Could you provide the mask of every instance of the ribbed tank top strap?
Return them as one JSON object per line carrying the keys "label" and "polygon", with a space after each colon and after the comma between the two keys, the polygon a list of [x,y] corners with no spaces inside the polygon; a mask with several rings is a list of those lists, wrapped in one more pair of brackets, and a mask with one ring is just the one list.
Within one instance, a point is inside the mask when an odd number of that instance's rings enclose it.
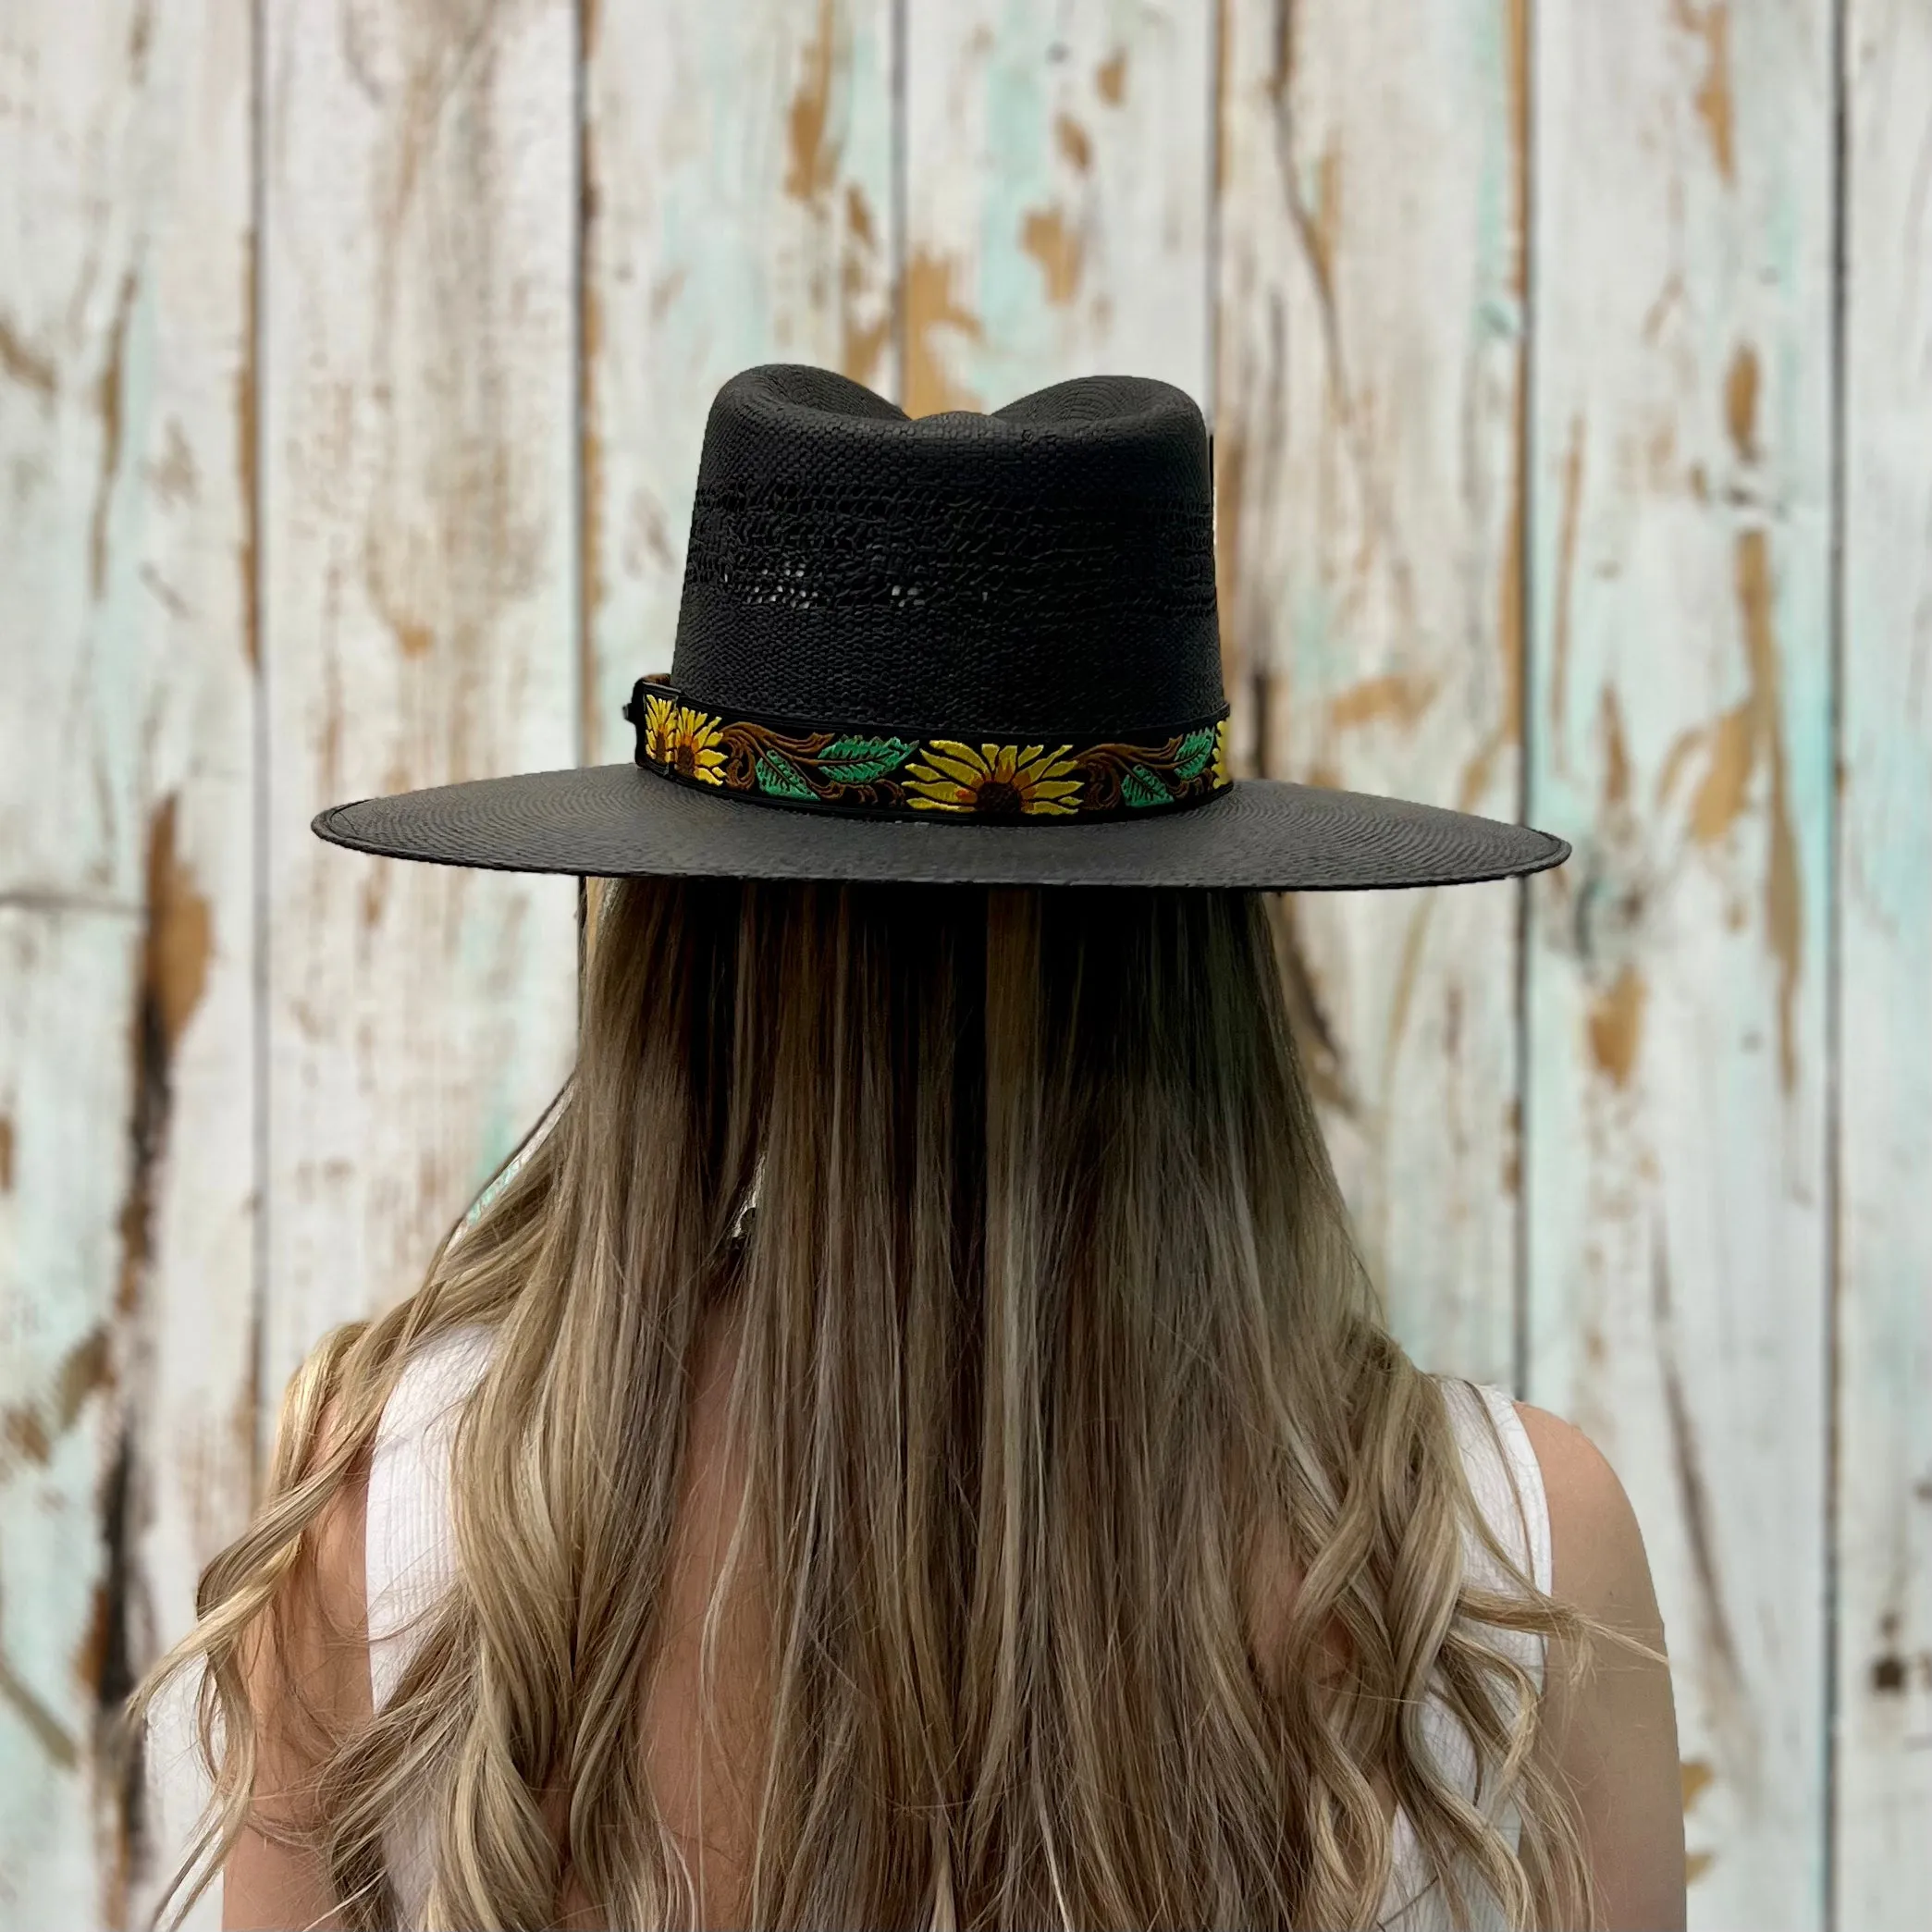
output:
{"label": "ribbed tank top strap", "polygon": [[[1541,1466],[1513,1400],[1498,1387],[1445,1380],[1442,1384],[1458,1421],[1465,1464],[1485,1515],[1502,1540],[1522,1561],[1540,1590],[1550,1591],[1553,1574],[1550,1521]],[[1468,1399],[1471,1388],[1486,1407],[1500,1439],[1504,1460],[1501,1465]]]}
{"label": "ribbed tank top strap", "polygon": [[[425,1633],[425,1621],[456,1577],[451,1504],[454,1439],[462,1407],[490,1360],[496,1332],[485,1326],[464,1326],[435,1336],[406,1363],[379,1422],[368,1484],[365,1537],[365,1581],[372,1702],[378,1711],[391,1700]],[[421,1925],[433,1877],[433,1834],[430,1818],[419,1806],[406,1803],[385,1831],[385,1855],[404,1927]]]}
{"label": "ribbed tank top strap", "polygon": [[[1438,1376],[1466,1473],[1478,1506],[1497,1539],[1544,1593],[1552,1588],[1552,1549],[1547,1503],[1540,1464],[1510,1397],[1499,1388]],[[1408,1815],[1398,1808],[1394,1820],[1394,1868],[1378,1923],[1388,1932],[1452,1932],[1442,1888],[1426,1883],[1421,1849]],[[1469,1736],[1434,1692],[1421,1710],[1421,1729],[1439,1773],[1473,1803],[1476,1798],[1476,1760]],[[1483,1627],[1483,1641],[1521,1664],[1540,1694],[1544,1670],[1544,1641],[1538,1633]],[[1515,1586],[1466,1525],[1461,1549],[1467,1581],[1504,1594],[1514,1594]],[[1495,1932],[1505,1924],[1500,1908],[1471,1874],[1464,1879],[1471,1897],[1471,1916],[1453,1932]],[[1483,1807],[1513,1847],[1519,1840],[1520,1819],[1514,1805],[1485,1792]]]}
{"label": "ribbed tank top strap", "polygon": [[369,1471],[365,1539],[365,1571],[372,1698],[379,1711],[392,1696],[423,1635],[423,1621],[455,1579],[451,1505],[452,1455],[456,1427],[464,1403],[489,1362],[496,1333],[485,1326],[464,1326],[435,1336],[407,1364],[383,1411]]}

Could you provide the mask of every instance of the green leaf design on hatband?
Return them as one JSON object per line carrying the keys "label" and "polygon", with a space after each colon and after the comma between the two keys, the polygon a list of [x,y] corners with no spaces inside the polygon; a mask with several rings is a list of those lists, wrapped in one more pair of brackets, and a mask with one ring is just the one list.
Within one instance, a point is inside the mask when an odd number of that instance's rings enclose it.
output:
{"label": "green leaf design on hatband", "polygon": [[1175,768],[1175,777],[1184,780],[1193,779],[1204,769],[1212,753],[1216,729],[1211,726],[1187,735],[1182,741]]}
{"label": "green leaf design on hatband", "polygon": [[816,795],[794,765],[781,753],[767,750],[757,755],[756,769],[761,789],[768,793],[793,798],[809,799]]}
{"label": "green leaf design on hatband", "polygon": [[903,763],[916,748],[915,743],[891,738],[864,738],[843,737],[836,740],[817,757],[818,765],[826,777],[846,783],[861,783],[880,778]]}
{"label": "green leaf design on hatband", "polygon": [[1172,796],[1165,786],[1142,765],[1133,764],[1124,772],[1121,781],[1121,794],[1124,802],[1131,806],[1142,806],[1167,803]]}

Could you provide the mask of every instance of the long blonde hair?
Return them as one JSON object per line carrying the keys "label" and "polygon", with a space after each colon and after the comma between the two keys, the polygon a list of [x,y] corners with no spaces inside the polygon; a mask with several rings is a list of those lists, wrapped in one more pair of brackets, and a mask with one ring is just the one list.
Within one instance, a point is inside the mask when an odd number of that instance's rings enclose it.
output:
{"label": "long blonde hair", "polygon": [[[360,1466],[404,1361],[425,1339],[465,1323],[494,1326],[498,1345],[459,1433],[454,1514],[459,1575],[391,1702],[326,1752],[314,1829],[351,1925],[397,1924],[382,1832],[421,1801],[437,1843],[434,1926],[550,1925],[568,1873],[615,1925],[691,1924],[694,1880],[651,1796],[639,1715],[665,1642],[665,1590],[686,1448],[689,1364],[708,1317],[729,1307],[741,1333],[726,1426],[746,1483],[705,1637],[745,1563],[766,1592],[769,1757],[757,1795],[751,1919],[762,1926],[1372,1926],[1390,1868],[1391,1831],[1370,1779],[1384,1772],[1458,1915],[1473,1874],[1515,1924],[1595,1922],[1574,1801],[1534,1760],[1535,1680],[1477,1626],[1538,1631],[1579,1655],[1606,1627],[1540,1592],[1489,1532],[1469,1489],[1441,1390],[1390,1338],[1356,1252],[1289,1029],[1277,901],[1233,891],[684,880],[627,880],[609,888],[589,954],[577,1069],[549,1116],[400,1307],[326,1337],[289,1387],[264,1507],[203,1578],[199,1625],[136,1692],[135,1722],[173,1674],[199,1666],[202,1743],[215,1787],[202,1844],[203,1886],[248,1817],[258,1733],[240,1664],[243,1642],[299,1588],[313,1524]],[[1473,1743],[1486,1810],[1502,1792],[1521,1818],[1518,1848],[1436,1770],[1420,1720],[1432,1683]],[[1519,1594],[1490,1595],[1463,1582],[1465,1527],[1515,1579]],[[1286,1616],[1254,1600],[1267,1552],[1302,1573]],[[1350,1668],[1325,1681],[1316,1666],[1338,1629]]]}

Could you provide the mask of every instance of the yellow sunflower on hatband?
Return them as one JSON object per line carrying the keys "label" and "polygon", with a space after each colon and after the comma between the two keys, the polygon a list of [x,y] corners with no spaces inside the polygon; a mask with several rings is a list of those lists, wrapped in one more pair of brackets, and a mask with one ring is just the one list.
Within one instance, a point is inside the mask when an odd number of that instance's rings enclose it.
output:
{"label": "yellow sunflower on hatband", "polygon": [[645,755],[658,763],[671,762],[674,744],[678,707],[672,699],[647,695],[645,699]]}
{"label": "yellow sunflower on hatband", "polygon": [[1226,787],[1231,781],[1227,757],[1227,746],[1229,720],[1224,718],[1216,722],[1212,767],[1212,787],[1216,790]]}
{"label": "yellow sunflower on hatband", "polygon": [[689,707],[679,707],[668,731],[667,759],[679,775],[714,784],[722,785],[725,761],[721,730],[717,719]]}
{"label": "yellow sunflower on hatband", "polygon": [[1073,813],[1079,786],[1075,762],[1063,755],[1072,749],[1064,744],[1051,752],[1040,745],[983,744],[977,749],[958,741],[930,740],[926,746],[926,761],[908,764],[905,788],[914,807],[991,816]]}

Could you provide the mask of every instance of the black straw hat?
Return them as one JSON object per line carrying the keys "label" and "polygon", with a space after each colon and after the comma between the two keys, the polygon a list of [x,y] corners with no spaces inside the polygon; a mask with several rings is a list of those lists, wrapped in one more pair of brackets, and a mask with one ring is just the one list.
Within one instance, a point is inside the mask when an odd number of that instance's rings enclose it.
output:
{"label": "black straw hat", "polygon": [[473,867],[599,876],[687,874],[827,880],[1356,889],[1452,883],[1532,873],[1568,857],[1564,842],[1525,827],[1395,799],[1230,775],[1216,611],[1210,459],[1202,416],[1184,391],[1151,379],[1094,376],[1058,384],[988,414],[953,412],[915,420],[860,385],[821,369],[777,364],[739,374],[720,390],[707,425],[671,670],[638,679],[625,714],[637,731],[634,763],[481,780],[338,806],[313,821],[322,838],[370,854]]}

